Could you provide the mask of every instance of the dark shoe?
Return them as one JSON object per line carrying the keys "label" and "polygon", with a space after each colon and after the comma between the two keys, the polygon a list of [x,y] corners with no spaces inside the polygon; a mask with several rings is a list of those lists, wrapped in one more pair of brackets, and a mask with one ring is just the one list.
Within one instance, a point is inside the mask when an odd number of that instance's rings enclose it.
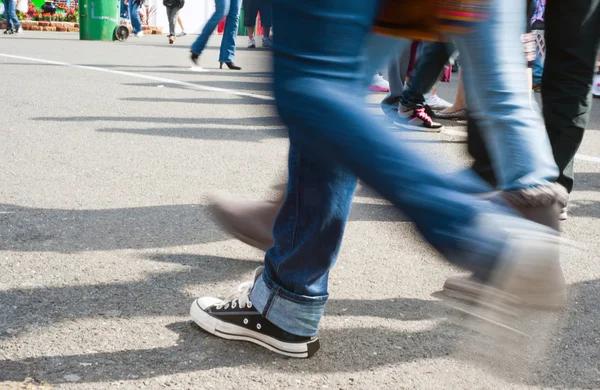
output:
{"label": "dark shoe", "polygon": [[307,358],[312,356],[320,349],[320,343],[318,337],[306,337],[294,335],[278,327],[266,319],[253,306],[249,296],[255,280],[261,276],[263,267],[259,267],[255,272],[253,281],[246,282],[239,286],[234,293],[224,300],[211,297],[199,298],[192,303],[190,310],[190,316],[195,323],[209,333],[225,339],[246,341],[254,343],[279,354],[295,358]]}
{"label": "dark shoe", "polygon": [[220,69],[222,69],[224,64],[231,70],[241,70],[242,68],[236,65],[232,62],[221,62],[220,65]]}
{"label": "dark shoe", "polygon": [[199,55],[196,54],[192,52],[190,52],[191,54],[190,59],[191,57],[192,62],[197,66],[199,65]]}
{"label": "dark shoe", "polygon": [[398,116],[404,120],[408,126],[415,126],[416,128],[430,130],[428,131],[440,132],[444,126],[441,124],[433,121],[430,115],[427,114],[427,107],[411,108],[400,104],[398,111]]}
{"label": "dark shoe", "polygon": [[568,192],[564,187],[555,183],[548,186],[541,186],[515,192],[504,192],[503,197],[524,217],[532,221],[552,228],[557,231],[559,230],[559,222],[562,209],[565,207],[568,199]]}
{"label": "dark shoe", "polygon": [[14,31],[12,29],[9,28],[7,29],[2,33],[6,35],[10,35],[14,34]]}
{"label": "dark shoe", "polygon": [[258,249],[265,251],[272,247],[274,243],[272,232],[273,225],[276,217],[280,210],[284,200],[283,194],[275,201],[251,201],[241,200],[224,193],[215,193],[210,196],[211,200],[211,211],[217,222],[229,233],[241,241]]}

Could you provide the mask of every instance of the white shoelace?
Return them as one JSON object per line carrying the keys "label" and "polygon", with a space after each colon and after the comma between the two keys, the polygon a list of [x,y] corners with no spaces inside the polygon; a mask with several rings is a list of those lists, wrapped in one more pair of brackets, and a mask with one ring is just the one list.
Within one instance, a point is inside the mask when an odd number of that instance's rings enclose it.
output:
{"label": "white shoelace", "polygon": [[257,278],[262,274],[263,267],[259,267],[254,271],[254,275],[251,281],[244,282],[237,286],[222,302],[216,306],[219,311],[222,308],[228,309],[230,305],[234,309],[238,307],[241,309],[246,308],[252,308],[252,303],[250,299],[249,295]]}
{"label": "white shoelace", "polygon": [[217,310],[223,308],[228,309],[230,304],[233,309],[239,307],[241,309],[248,307],[248,308],[252,308],[252,304],[250,300],[249,295],[254,283],[253,281],[247,281],[237,286],[221,303],[217,305]]}

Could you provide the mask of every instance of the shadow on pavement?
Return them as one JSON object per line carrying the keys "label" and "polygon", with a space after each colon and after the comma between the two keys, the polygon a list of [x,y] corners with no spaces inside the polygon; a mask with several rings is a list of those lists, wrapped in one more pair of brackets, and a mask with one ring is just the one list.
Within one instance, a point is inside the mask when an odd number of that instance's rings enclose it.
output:
{"label": "shadow on pavement", "polygon": [[251,126],[282,126],[280,119],[276,116],[262,117],[228,118],[221,117],[213,118],[188,118],[166,117],[160,117],[144,116],[138,117],[116,116],[76,116],[72,117],[36,117],[31,119],[36,121],[71,122],[121,122],[144,123],[179,124],[183,124],[198,125],[203,124],[226,125]]}
{"label": "shadow on pavement", "polygon": [[[412,332],[400,331],[385,327],[325,329],[319,333],[324,347],[314,358],[306,360],[284,359],[258,346],[223,340],[207,334],[189,321],[174,322],[167,328],[180,336],[174,345],[166,347],[71,355],[47,356],[17,360],[0,360],[0,379],[21,381],[29,377],[55,384],[63,383],[66,373],[76,373],[87,383],[155,377],[227,367],[253,366],[268,371],[303,373],[355,372],[424,359],[454,357],[481,366],[480,356],[454,356],[458,346],[473,342],[471,331],[443,319],[456,317],[454,312],[435,301],[404,298],[389,300],[331,300],[327,308],[327,316],[375,316],[404,321],[413,321],[435,319],[441,320],[432,329]],[[158,255],[150,259],[181,264],[200,272],[182,271],[154,275],[143,281],[119,284],[8,291],[0,294],[0,299],[11,311],[2,315],[13,326],[21,327],[27,324],[46,323],[68,319],[94,316],[115,315],[119,317],[142,316],[186,316],[192,297],[185,293],[185,285],[202,283],[206,284],[236,278],[243,273],[248,273],[261,262],[186,255]],[[543,368],[524,378],[490,369],[494,373],[513,383],[547,387],[574,388],[599,388],[598,364],[600,357],[598,319],[600,315],[600,280],[577,283],[569,288],[570,306],[561,316],[560,327],[542,364]],[[136,304],[140,298],[151,304]]]}
{"label": "shadow on pavement", "polygon": [[58,287],[15,289],[0,292],[0,301],[4,307],[0,316],[0,328],[10,329],[9,337],[17,337],[21,333],[33,327],[43,327],[58,322],[90,318],[130,318],[142,316],[173,316],[186,315],[191,303],[195,298],[185,291],[188,286],[214,283],[237,279],[240,275],[249,274],[263,262],[209,256],[178,254],[159,254],[148,258],[152,261],[178,264],[186,267],[177,271],[150,273],[148,277],[142,280],[127,282]]}
{"label": "shadow on pavement", "polygon": [[575,201],[569,201],[568,206],[568,211],[569,217],[576,216],[574,217],[593,218],[600,218],[600,202],[596,201],[573,200]]}
{"label": "shadow on pavement", "polygon": [[[272,83],[268,82],[225,81],[219,80],[204,80],[200,81],[194,80],[184,82],[194,84],[200,87],[210,87],[227,89],[236,91],[253,92],[261,92],[272,93]],[[160,85],[166,85],[170,84],[166,81],[164,82],[151,82],[129,83],[124,83],[120,85],[134,87],[149,87],[156,88]],[[168,87],[190,89],[188,86],[176,84],[173,84]],[[209,74],[208,72],[200,73],[200,75]],[[216,69],[205,69],[211,72]],[[190,74],[195,73],[190,71]]]}
{"label": "shadow on pavement", "polygon": [[600,173],[596,172],[575,172],[575,186],[574,191],[600,191]]}
{"label": "shadow on pavement", "polygon": [[132,97],[119,99],[126,101],[154,103],[201,104],[208,104],[213,105],[213,104],[236,105],[240,104],[253,105],[274,105],[274,101],[260,99],[242,96],[241,97],[231,98],[165,98],[143,97]]}
{"label": "shadow on pavement", "polygon": [[97,210],[70,210],[30,208],[0,203],[0,250],[9,251],[45,251],[69,253],[83,251],[159,248],[214,242],[229,239],[226,235],[217,229],[209,217],[207,206],[194,204]]}
{"label": "shadow on pavement", "polygon": [[118,128],[111,128],[97,129],[98,132],[107,133],[115,133],[141,135],[182,138],[189,139],[214,140],[226,140],[242,142],[261,142],[262,140],[276,138],[287,138],[287,132],[285,128],[261,130],[251,129],[210,128],[205,128],[183,127],[179,128],[167,127],[162,127],[158,128],[148,128],[142,129],[132,128],[126,129]]}

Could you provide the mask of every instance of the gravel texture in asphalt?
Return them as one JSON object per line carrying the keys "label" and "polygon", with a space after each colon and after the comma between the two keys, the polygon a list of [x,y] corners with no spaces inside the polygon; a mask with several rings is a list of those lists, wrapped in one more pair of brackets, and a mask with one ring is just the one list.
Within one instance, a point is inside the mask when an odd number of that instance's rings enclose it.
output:
{"label": "gravel texture in asphalt", "polygon": [[[561,226],[566,237],[577,241],[583,249],[566,248],[561,259],[569,286],[569,307],[552,321],[552,330],[545,353],[506,341],[505,350],[489,346],[463,324],[465,319],[441,303],[438,294],[446,277],[458,273],[423,242],[410,222],[372,191],[363,187],[358,190],[339,260],[330,277],[330,299],[321,329],[322,350],[310,360],[288,360],[252,344],[221,340],[200,330],[188,317],[189,304],[199,295],[224,295],[250,276],[263,254],[226,236],[210,218],[205,193],[215,188],[253,199],[276,197],[275,185],[284,181],[288,141],[271,103],[270,51],[245,49],[245,38],[239,38],[236,62],[244,68],[239,72],[218,69],[218,36],[200,59],[207,72],[192,72],[187,50],[194,37],[183,37],[170,47],[164,37],[152,36],[120,42],[81,42],[75,34],[27,33],[0,39],[1,106],[0,143],[0,388],[56,387],[68,389],[141,388],[212,389],[317,389],[600,388],[600,162],[600,109],[597,103],[580,153],[593,159],[576,161],[577,185],[570,202],[570,219]],[[435,161],[436,168],[449,173],[468,165],[462,125],[447,123],[448,132],[442,134],[397,132],[399,138]],[[455,80],[440,87],[440,95],[451,101],[457,88]],[[382,94],[368,96],[368,105],[376,116]],[[533,318],[530,333],[541,332]]]}

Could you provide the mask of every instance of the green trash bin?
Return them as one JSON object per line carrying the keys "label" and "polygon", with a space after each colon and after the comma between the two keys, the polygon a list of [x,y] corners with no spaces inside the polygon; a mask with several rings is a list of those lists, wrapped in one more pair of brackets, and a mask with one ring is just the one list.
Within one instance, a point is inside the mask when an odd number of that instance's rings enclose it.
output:
{"label": "green trash bin", "polygon": [[244,9],[242,8],[240,12],[239,19],[238,32],[238,36],[247,36],[247,29],[244,25]]}
{"label": "green trash bin", "polygon": [[115,30],[120,24],[120,0],[80,0],[79,7],[79,18],[80,40],[99,40],[110,41],[115,40]]}

